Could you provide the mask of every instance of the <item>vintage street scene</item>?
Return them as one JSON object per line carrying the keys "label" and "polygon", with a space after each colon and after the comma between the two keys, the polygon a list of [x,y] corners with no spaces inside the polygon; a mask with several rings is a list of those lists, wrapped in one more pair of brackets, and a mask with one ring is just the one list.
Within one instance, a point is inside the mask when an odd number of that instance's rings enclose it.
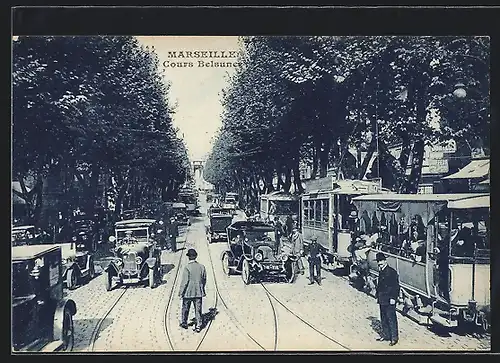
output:
{"label": "vintage street scene", "polygon": [[491,351],[490,254],[490,39],[484,36],[12,36],[11,221],[11,354],[48,352],[79,354],[101,353],[244,352],[486,352]]}

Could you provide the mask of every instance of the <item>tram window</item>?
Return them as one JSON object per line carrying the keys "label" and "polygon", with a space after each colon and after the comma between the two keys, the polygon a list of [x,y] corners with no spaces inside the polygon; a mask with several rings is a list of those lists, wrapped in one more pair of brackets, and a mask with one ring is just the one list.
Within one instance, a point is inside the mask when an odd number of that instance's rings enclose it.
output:
{"label": "tram window", "polygon": [[327,228],[328,227],[329,215],[329,200],[322,200],[322,212],[321,225],[323,228]]}
{"label": "tram window", "polygon": [[321,206],[322,208],[321,200],[316,200],[314,204],[314,227],[321,227]]}

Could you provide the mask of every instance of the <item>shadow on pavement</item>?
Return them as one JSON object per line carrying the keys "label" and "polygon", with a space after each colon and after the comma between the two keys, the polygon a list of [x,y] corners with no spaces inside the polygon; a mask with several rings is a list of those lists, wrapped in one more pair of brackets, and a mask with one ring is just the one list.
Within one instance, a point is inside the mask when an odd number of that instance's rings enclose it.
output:
{"label": "shadow on pavement", "polygon": [[161,274],[164,275],[168,273],[172,270],[174,269],[175,265],[173,264],[166,264],[161,266]]}
{"label": "shadow on pavement", "polygon": [[[80,351],[85,349],[91,347],[92,343],[92,336],[100,321],[100,319],[94,318],[88,319],[74,319],[75,344],[74,351]],[[95,338],[98,339],[113,322],[113,318],[107,318],[102,321],[98,334]]]}
{"label": "shadow on pavement", "polygon": [[370,322],[371,328],[381,337],[383,337],[383,335],[381,323],[379,319],[372,316],[367,317],[367,318]]}
{"label": "shadow on pavement", "polygon": [[[206,327],[210,321],[214,320],[216,315],[219,313],[217,309],[215,308],[209,308],[209,311],[206,313],[202,314],[202,322],[201,327],[202,329]],[[188,326],[192,326],[195,325],[196,321],[195,317],[194,319],[193,317],[190,322],[189,321]]]}

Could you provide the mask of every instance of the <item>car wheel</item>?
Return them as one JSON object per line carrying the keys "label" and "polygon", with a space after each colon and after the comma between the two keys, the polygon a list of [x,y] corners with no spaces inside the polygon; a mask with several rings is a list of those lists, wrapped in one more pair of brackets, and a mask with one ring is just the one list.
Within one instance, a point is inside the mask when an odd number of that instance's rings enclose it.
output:
{"label": "car wheel", "polygon": [[296,262],[292,261],[290,261],[287,263],[286,272],[286,279],[288,283],[293,283],[296,281],[297,275],[297,266]]}
{"label": "car wheel", "polygon": [[94,279],[95,275],[95,268],[94,261],[92,257],[90,257],[89,260],[89,280],[90,280]]}
{"label": "car wheel", "polygon": [[78,282],[77,275],[76,271],[72,268],[67,271],[67,278],[66,276],[67,284],[67,288],[70,290],[72,290],[76,288]]}
{"label": "car wheel", "polygon": [[251,275],[250,266],[248,260],[244,259],[246,260],[243,260],[242,269],[242,279],[245,284],[248,285],[250,284]]}
{"label": "car wheel", "polygon": [[229,253],[227,252],[225,252],[222,258],[222,265],[223,271],[225,275],[229,276],[231,275],[230,262]]}
{"label": "car wheel", "polygon": [[106,274],[105,279],[105,283],[106,291],[111,291],[112,287],[112,275],[110,271],[109,270]]}
{"label": "car wheel", "polygon": [[63,324],[62,335],[62,339],[63,343],[62,348],[63,351],[72,351],[74,344],[74,327],[72,315],[68,309],[66,309],[64,313]]}

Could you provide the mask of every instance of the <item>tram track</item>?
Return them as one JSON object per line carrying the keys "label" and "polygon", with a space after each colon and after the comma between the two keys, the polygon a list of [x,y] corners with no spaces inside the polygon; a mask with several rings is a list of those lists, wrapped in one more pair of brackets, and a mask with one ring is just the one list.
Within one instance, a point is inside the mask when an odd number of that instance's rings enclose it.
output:
{"label": "tram track", "polygon": [[98,321],[96,325],[93,330],[90,340],[89,351],[94,352],[95,350],[95,345],[101,331],[102,324],[103,324],[106,319],[120,301],[126,293],[128,291],[128,287],[127,286],[123,286],[120,292],[111,305],[102,316]]}
{"label": "tram track", "polygon": [[[168,303],[166,307],[165,312],[163,315],[163,322],[164,330],[167,342],[171,351],[175,351],[179,350],[174,341],[174,332],[171,327],[172,319],[170,319],[171,310],[173,307],[174,296],[178,283],[180,272],[183,266],[181,266],[183,254],[181,253],[178,261],[177,268],[172,287],[170,291]],[[203,328],[201,334],[197,337],[199,337],[192,346],[195,346],[194,351],[198,351],[202,345],[210,330],[213,320],[214,319],[209,319],[206,324]],[[213,309],[217,312],[218,298],[217,290],[215,289],[213,298],[214,304]],[[187,245],[187,235],[189,228],[186,231],[186,237],[185,248]]]}

